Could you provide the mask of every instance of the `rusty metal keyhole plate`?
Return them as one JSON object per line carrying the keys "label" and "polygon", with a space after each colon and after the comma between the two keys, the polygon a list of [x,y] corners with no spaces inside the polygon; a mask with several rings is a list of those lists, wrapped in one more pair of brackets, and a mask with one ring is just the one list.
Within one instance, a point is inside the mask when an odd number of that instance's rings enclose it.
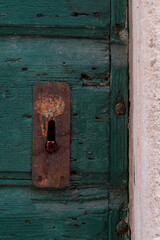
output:
{"label": "rusty metal keyhole plate", "polygon": [[57,83],[53,82],[49,83],[36,84],[34,88],[33,95],[33,151],[32,170],[32,174],[33,182],[36,187],[43,187],[62,188],[69,184],[70,172],[70,92],[67,83]]}

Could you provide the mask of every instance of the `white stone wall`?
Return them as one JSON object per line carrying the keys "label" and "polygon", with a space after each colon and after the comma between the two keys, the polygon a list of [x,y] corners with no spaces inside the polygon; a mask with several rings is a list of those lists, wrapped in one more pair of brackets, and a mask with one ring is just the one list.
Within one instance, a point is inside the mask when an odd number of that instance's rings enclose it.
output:
{"label": "white stone wall", "polygon": [[160,240],[160,0],[131,0],[130,3],[130,101],[131,105],[130,114],[130,220],[132,240]]}

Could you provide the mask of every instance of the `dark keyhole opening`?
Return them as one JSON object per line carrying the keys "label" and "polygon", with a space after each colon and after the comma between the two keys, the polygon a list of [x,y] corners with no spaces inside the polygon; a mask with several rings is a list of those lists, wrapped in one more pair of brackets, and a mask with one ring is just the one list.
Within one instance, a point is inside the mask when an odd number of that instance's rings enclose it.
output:
{"label": "dark keyhole opening", "polygon": [[47,140],[46,145],[45,147],[47,152],[49,153],[53,153],[57,151],[58,149],[58,147],[55,139],[56,131],[55,122],[54,120],[50,120],[48,123],[48,129]]}
{"label": "dark keyhole opening", "polygon": [[55,141],[55,121],[54,120],[50,120],[48,123],[48,133],[47,140],[50,141]]}

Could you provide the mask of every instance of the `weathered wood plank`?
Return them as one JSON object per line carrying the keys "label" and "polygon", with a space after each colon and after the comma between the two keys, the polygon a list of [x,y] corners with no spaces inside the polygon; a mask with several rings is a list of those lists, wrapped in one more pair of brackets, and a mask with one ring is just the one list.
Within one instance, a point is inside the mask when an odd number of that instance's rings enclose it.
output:
{"label": "weathered wood plank", "polygon": [[129,239],[129,234],[127,222],[125,213],[128,211],[128,197],[127,199],[128,191],[128,138],[128,41],[127,10],[127,0],[123,1],[119,1],[113,0],[111,3],[111,46],[110,50],[111,54],[111,78],[110,87],[111,91],[110,106],[110,151],[110,179],[109,183],[110,187],[109,192],[109,209],[110,207],[109,216],[109,240],[116,240],[121,239],[125,240]]}
{"label": "weathered wood plank", "polygon": [[[108,167],[108,156],[105,150],[109,148],[109,141],[106,140],[109,138],[109,126],[107,123],[107,114],[102,112],[104,111],[99,108],[99,103],[103,107],[104,102],[107,102],[107,92],[103,91],[88,89],[82,91],[72,91],[72,125],[71,130],[72,134],[71,139],[71,173],[73,173],[73,179],[78,180],[87,179],[92,181],[92,173],[94,182],[97,181],[103,181],[107,179]],[[8,101],[2,102],[1,108],[5,115],[2,114],[2,118],[0,119],[1,129],[1,135],[3,140],[0,145],[0,166],[1,171],[31,171],[32,135],[32,106],[30,103],[30,110],[27,102],[32,102],[32,94],[28,95],[28,91],[23,91],[23,96],[21,95],[9,102]],[[88,108],[86,105],[86,99],[88,99]],[[95,173],[98,178],[94,179]],[[10,102],[12,107],[8,107]],[[28,100],[26,101],[26,95]],[[106,134],[103,134],[105,130]],[[12,138],[8,138],[9,135]],[[100,142],[103,141],[103,144]],[[19,103],[19,99],[21,99]]]}
{"label": "weathered wood plank", "polygon": [[20,240],[24,238],[27,239],[63,239],[61,240],[74,239],[84,240],[93,239],[97,240],[102,239],[106,239],[107,233],[106,227],[108,220],[108,203],[107,198],[108,191],[106,187],[88,187],[86,188],[81,187],[79,188],[75,188],[68,190],[39,190],[34,188],[6,187],[0,189],[1,198],[0,199],[0,237],[6,240],[16,238],[14,239]]}
{"label": "weathered wood plank", "polygon": [[[118,234],[117,229],[119,223],[125,217],[124,213],[127,206],[127,116],[127,111],[125,115],[115,116],[115,103],[123,101],[126,105],[127,110],[128,98],[127,34],[126,1],[90,0],[74,1],[66,0],[55,1],[43,0],[37,1],[6,0],[0,7],[0,35],[12,34],[17,35],[28,35],[32,37],[0,37],[0,44],[0,127],[1,140],[0,145],[0,224],[0,238],[6,240],[14,238],[18,240],[24,239],[52,240],[50,239],[67,240],[72,239],[87,240],[92,239],[96,240],[103,239],[108,240],[128,239],[128,234]],[[34,83],[47,81],[68,82],[71,92],[71,181],[68,187],[60,190],[50,189],[39,190],[32,187],[31,172],[32,126],[32,91]],[[108,59],[111,53],[111,67]],[[80,39],[71,39],[67,37],[77,37]],[[109,86],[110,73],[111,75],[111,85]],[[38,35],[46,38],[33,37]],[[110,10],[110,1],[113,6]],[[111,18],[111,28],[109,28]]]}
{"label": "weathered wood plank", "polygon": [[[84,173],[86,172],[82,173],[77,171],[71,170],[70,175],[70,186],[75,185],[83,185],[87,184],[96,185],[102,185],[107,184],[108,186],[108,174],[107,174],[104,172],[96,173],[98,172]],[[28,173],[24,172],[14,172],[8,171],[10,172],[0,172],[0,185],[14,185],[33,186],[31,172]],[[71,165],[72,167],[72,162]]]}
{"label": "weathered wood plank", "polygon": [[74,38],[78,38],[97,39],[105,39],[109,44],[109,38],[108,29],[104,28],[88,27],[89,26],[83,27],[54,27],[40,26],[42,27],[36,26],[26,26],[21,25],[21,26],[0,25],[0,36],[7,36],[5,35],[12,36],[25,36],[36,37],[34,36],[53,37]]}
{"label": "weathered wood plank", "polygon": [[108,76],[107,67],[109,69],[107,45],[105,41],[89,40],[48,39],[38,38],[31,39],[29,38],[20,38],[0,38],[0,46],[1,50],[0,63],[1,72],[0,73],[0,94],[0,129],[1,133],[0,152],[0,171],[5,172],[31,172],[32,150],[32,90],[35,83],[54,81],[59,81],[67,82],[71,90],[71,181],[78,182],[102,183],[108,181],[109,143],[109,99]]}
{"label": "weathered wood plank", "polygon": [[111,36],[110,40],[112,44],[127,45],[128,45],[128,0],[121,0],[117,1],[113,0],[111,3]]}
{"label": "weathered wood plank", "polygon": [[[113,45],[111,48],[112,54],[111,77],[111,97],[110,108],[111,120],[110,124],[111,128],[111,148],[110,177],[110,185],[117,187],[126,187],[128,184],[128,157],[127,153],[128,149],[127,141],[128,133],[128,60],[127,53],[128,47],[124,46]],[[120,103],[124,104],[124,114],[120,115],[116,112],[116,106]]]}
{"label": "weathered wood plank", "polygon": [[128,224],[128,194],[126,190],[127,189],[122,189],[124,190],[117,188],[113,189],[110,189],[109,192],[110,197],[109,204],[109,239],[114,240],[129,240],[128,231],[127,230],[129,229]]}
{"label": "weathered wood plank", "polygon": [[[4,27],[0,32],[0,34],[11,34],[11,30],[13,34],[31,35],[30,34],[46,35],[48,31],[48,35],[57,35],[66,36],[67,34],[66,28],[70,28],[69,32],[69,36],[79,36],[92,37],[89,35],[93,35],[93,37],[107,37],[109,32],[110,14],[110,1],[102,0],[91,0],[87,1],[83,0],[79,1],[79,0],[70,1],[62,0],[57,1],[45,0],[34,1],[29,0],[27,1],[15,0],[14,2],[10,0],[6,0],[6,1],[0,4],[0,26]],[[79,31],[75,31],[76,28],[80,28]],[[24,30],[26,26],[29,31]],[[102,30],[103,36],[100,32]],[[100,31],[96,31],[99,29]]]}

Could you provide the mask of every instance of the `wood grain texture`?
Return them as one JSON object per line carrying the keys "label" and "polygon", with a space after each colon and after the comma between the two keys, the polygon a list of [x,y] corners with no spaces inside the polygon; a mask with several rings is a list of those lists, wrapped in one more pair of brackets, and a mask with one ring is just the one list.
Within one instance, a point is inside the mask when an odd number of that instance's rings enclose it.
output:
{"label": "wood grain texture", "polygon": [[[77,239],[82,240],[125,240],[129,239],[128,233],[124,233],[119,227],[126,218],[128,195],[127,183],[128,179],[127,146],[128,96],[128,60],[127,55],[128,45],[127,10],[127,0],[111,1],[107,0],[79,1],[62,0],[46,1],[42,0],[36,1],[7,0],[3,3],[0,2],[0,47],[1,51],[0,58],[0,174],[0,206],[0,238],[7,240],[14,238],[18,240],[24,239],[63,240]],[[35,83],[53,82],[67,82],[71,92],[71,184],[63,190],[47,189],[39,190],[33,187],[31,172],[32,146],[32,90]],[[116,115],[115,107],[118,102],[123,102],[126,107],[125,115]]]}
{"label": "wood grain texture", "polygon": [[90,1],[80,0],[82,1],[76,0],[72,1],[66,0],[61,0],[57,1],[51,0],[39,0],[38,2],[34,0],[23,1],[19,0],[15,0],[14,2],[10,0],[6,0],[4,4],[0,2],[0,24],[1,28],[0,33],[1,35],[7,34],[33,35],[66,36],[75,36],[88,37],[105,38],[109,35],[110,13],[110,1],[102,0],[88,0]]}
{"label": "wood grain texture", "polygon": [[[127,171],[128,167],[128,160],[127,155],[128,147],[127,143],[128,131],[128,93],[127,89],[128,83],[128,67],[127,48],[124,46],[118,46],[114,45],[111,47],[112,55],[112,59],[111,72],[112,76],[111,85],[111,108],[110,112],[112,121],[110,122],[111,126],[111,157],[112,161],[110,163],[110,181],[111,185],[115,187],[119,186],[121,188],[126,187],[128,183],[127,181],[128,177]],[[116,114],[116,103],[124,103],[126,109],[125,114],[121,115]],[[116,174],[116,179],[115,177]]]}
{"label": "wood grain texture", "polygon": [[111,33],[110,37],[110,41],[112,44],[125,45],[125,46],[128,45],[128,1],[126,0],[120,0],[116,1],[114,0],[112,1],[111,2],[111,26],[110,33]]}
{"label": "wood grain texture", "polygon": [[[127,1],[121,1],[112,0],[111,3],[111,43],[110,47],[111,57],[111,78],[110,87],[111,91],[110,106],[110,161],[109,169],[110,167],[109,182],[110,187],[109,190],[109,206],[110,210],[109,217],[109,240],[116,240],[121,239],[125,240],[129,239],[129,235],[128,220],[126,214],[128,211],[128,201],[127,197],[128,193],[128,42],[127,5]],[[123,107],[122,114],[117,114],[116,107],[120,102]]]}
{"label": "wood grain texture", "polygon": [[113,190],[113,188],[109,190],[109,228],[108,239],[115,240],[129,240],[128,227],[128,194],[126,190],[127,189],[114,188]]}
{"label": "wood grain texture", "polygon": [[33,188],[7,187],[1,187],[0,192],[1,197],[0,202],[1,207],[0,210],[0,238],[5,240],[14,239],[20,240],[23,239],[36,239],[47,240],[56,239],[60,240],[75,239],[84,240],[93,239],[97,240],[102,239],[106,239],[107,230],[105,227],[107,224],[108,203],[106,197],[108,191],[106,187],[86,186],[88,187],[81,187],[62,190],[40,190]]}
{"label": "wood grain texture", "polygon": [[0,26],[0,36],[7,36],[5,35],[12,36],[21,36],[26,37],[24,36],[38,37],[40,36],[48,38],[48,37],[53,38],[57,37],[62,38],[60,37],[67,38],[71,38],[90,39],[105,39],[109,44],[109,36],[108,31],[102,28],[103,29],[99,29],[92,27],[91,28],[86,26],[87,27],[46,27],[48,26],[41,27],[33,26],[35,27],[25,26],[17,26],[16,26],[4,25]]}
{"label": "wood grain texture", "polygon": [[1,80],[0,111],[0,126],[1,134],[0,155],[0,171],[17,172],[31,172],[32,140],[32,90],[35,83],[46,82],[51,81],[68,82],[71,92],[71,173],[71,178],[73,181],[92,182],[102,182],[107,180],[109,153],[105,150],[109,148],[109,89],[107,86],[108,75],[107,68],[109,68],[108,57],[108,53],[105,41],[54,39],[33,38],[0,38],[0,45],[1,49],[0,64],[1,69],[0,76]]}

